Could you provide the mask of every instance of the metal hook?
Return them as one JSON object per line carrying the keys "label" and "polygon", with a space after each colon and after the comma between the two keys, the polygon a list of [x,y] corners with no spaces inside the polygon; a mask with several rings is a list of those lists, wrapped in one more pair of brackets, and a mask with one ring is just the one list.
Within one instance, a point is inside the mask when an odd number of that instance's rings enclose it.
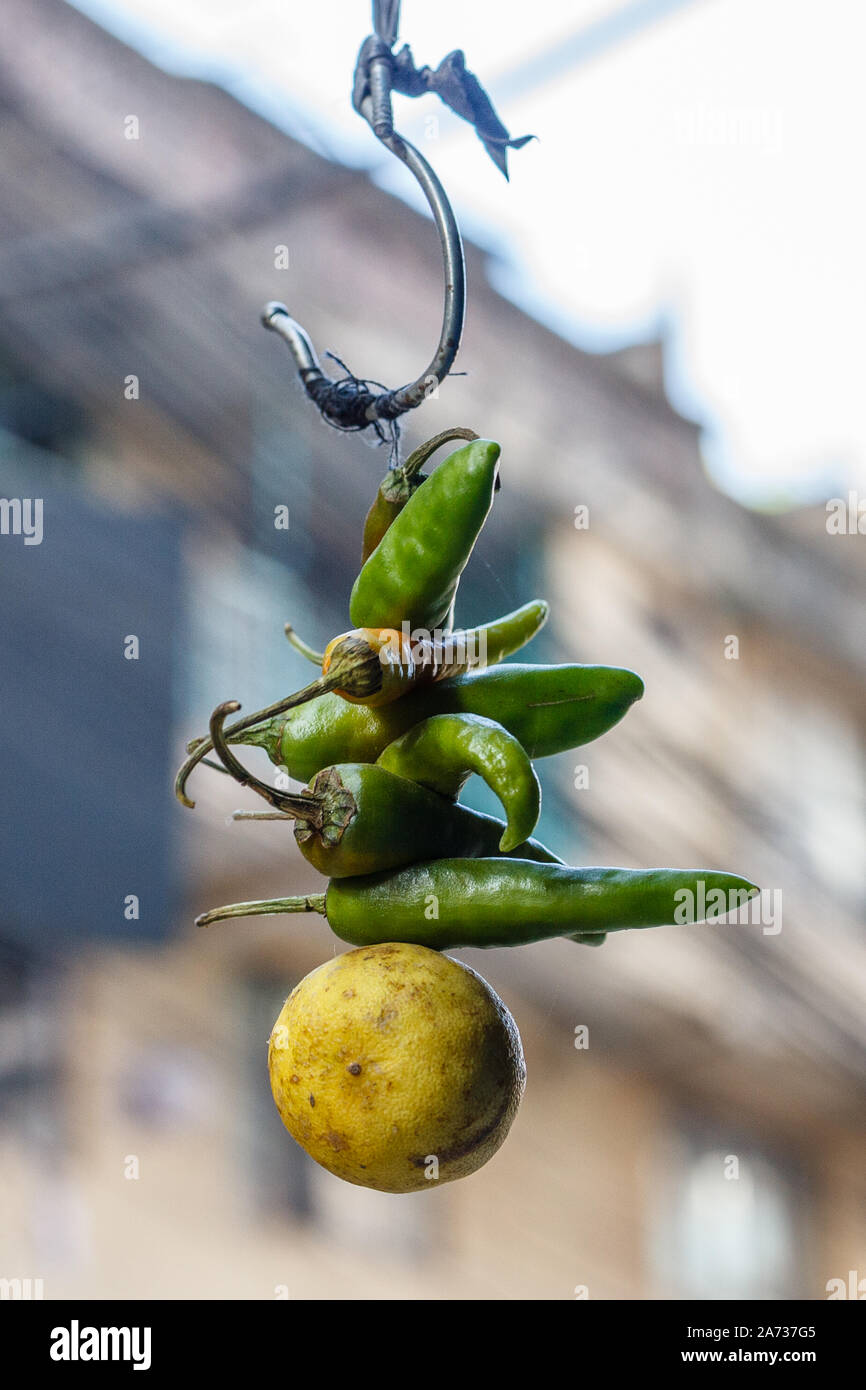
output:
{"label": "metal hook", "polygon": [[422,189],[434,219],[442,247],[445,287],[443,322],[438,347],[428,367],[416,379],[394,391],[372,391],[368,382],[349,375],[339,380],[326,376],[309,336],[281,302],[269,302],[261,319],[265,327],[279,334],[288,345],[307,393],[330,424],[344,430],[362,430],[383,421],[391,421],[421,404],[450,372],[460,346],[465,314],[465,269],[462,242],[458,224],[444,189],[434,170],[418,150],[394,130],[391,104],[393,59],[387,39],[376,34],[364,41],[356,69],[353,103],[383,145],[406,165]]}

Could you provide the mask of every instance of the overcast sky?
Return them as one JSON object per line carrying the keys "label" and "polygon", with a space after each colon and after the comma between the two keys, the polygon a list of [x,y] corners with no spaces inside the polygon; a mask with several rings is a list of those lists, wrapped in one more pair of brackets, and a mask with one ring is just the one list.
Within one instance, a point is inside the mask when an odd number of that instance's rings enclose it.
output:
{"label": "overcast sky", "polygon": [[[462,47],[513,134],[535,133],[540,140],[510,154],[511,183],[503,180],[468,127],[431,98],[395,101],[397,125],[435,164],[467,234],[497,252],[495,284],[580,346],[605,351],[664,332],[667,390],[676,407],[703,422],[706,465],[723,487],[760,506],[824,499],[856,486],[866,493],[866,426],[863,331],[866,303],[864,166],[866,7],[861,0],[552,0],[533,6],[511,0],[403,0],[401,32],[419,63],[437,64],[451,48]],[[357,49],[371,26],[368,0],[77,0],[80,7],[164,67],[217,80],[291,132],[337,158],[372,169],[382,184],[414,202],[412,179],[376,142],[347,99]]]}

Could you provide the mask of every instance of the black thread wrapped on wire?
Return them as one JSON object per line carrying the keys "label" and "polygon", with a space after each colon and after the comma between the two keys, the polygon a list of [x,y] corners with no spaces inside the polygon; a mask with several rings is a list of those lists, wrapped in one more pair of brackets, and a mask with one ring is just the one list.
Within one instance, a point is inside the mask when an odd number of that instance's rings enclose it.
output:
{"label": "black thread wrapped on wire", "polygon": [[361,431],[371,427],[381,442],[396,443],[399,431],[397,422],[404,409],[394,400],[397,393],[386,389],[381,383],[356,377],[342,360],[332,352],[323,354],[343,370],[344,376],[340,378],[321,377],[310,382],[307,388],[308,395],[317,406],[325,421],[346,432]]}

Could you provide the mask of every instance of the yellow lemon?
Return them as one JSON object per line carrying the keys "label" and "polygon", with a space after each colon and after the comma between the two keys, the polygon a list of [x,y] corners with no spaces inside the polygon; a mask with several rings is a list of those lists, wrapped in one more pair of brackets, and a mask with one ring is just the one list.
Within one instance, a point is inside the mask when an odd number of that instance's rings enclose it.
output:
{"label": "yellow lemon", "polygon": [[515,1116],[525,1084],[525,1068],[520,1037],[510,1012],[485,980],[470,967],[418,944],[376,944],[339,955],[310,973],[290,994],[275,1024],[269,1043],[269,1071],[275,1102],[286,1128],[318,1163],[344,1180],[394,1194],[424,1190],[472,1173],[485,1164],[502,1144]]}

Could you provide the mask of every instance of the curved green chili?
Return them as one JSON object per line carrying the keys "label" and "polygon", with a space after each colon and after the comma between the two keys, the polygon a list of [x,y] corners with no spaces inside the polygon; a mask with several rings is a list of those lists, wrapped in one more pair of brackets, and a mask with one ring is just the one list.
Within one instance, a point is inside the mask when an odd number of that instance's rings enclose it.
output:
{"label": "curved green chili", "polygon": [[482,716],[456,713],[436,715],[416,725],[386,748],[378,759],[378,765],[401,777],[408,778],[441,795],[455,800],[467,779],[474,773],[480,775],[501,802],[506,814],[507,825],[498,847],[503,852],[512,851],[530,837],[537,823],[541,804],[541,787],[531,762],[519,741],[499,724]]}
{"label": "curved green chili", "polygon": [[715,871],[664,869],[574,868],[513,858],[444,859],[362,879],[331,880],[325,894],[217,909],[196,920],[202,925],[229,917],[309,910],[323,912],[336,936],[356,947],[398,941],[440,950],[467,947],[480,948],[521,945],[555,937],[592,934],[702,920],[735,910],[760,890],[741,876]]}
{"label": "curved green chili", "polygon": [[321,668],[324,660],[324,653],[315,650],[298,635],[291,623],[285,623],[284,629],[285,636],[295,650],[313,664]]}
{"label": "curved green chili", "polygon": [[362,567],[353,587],[350,603],[350,618],[355,627],[402,629],[403,622],[432,634],[437,630],[444,631],[452,608],[459,580],[491,507],[498,472],[499,444],[481,438],[448,456],[411,496]]}

